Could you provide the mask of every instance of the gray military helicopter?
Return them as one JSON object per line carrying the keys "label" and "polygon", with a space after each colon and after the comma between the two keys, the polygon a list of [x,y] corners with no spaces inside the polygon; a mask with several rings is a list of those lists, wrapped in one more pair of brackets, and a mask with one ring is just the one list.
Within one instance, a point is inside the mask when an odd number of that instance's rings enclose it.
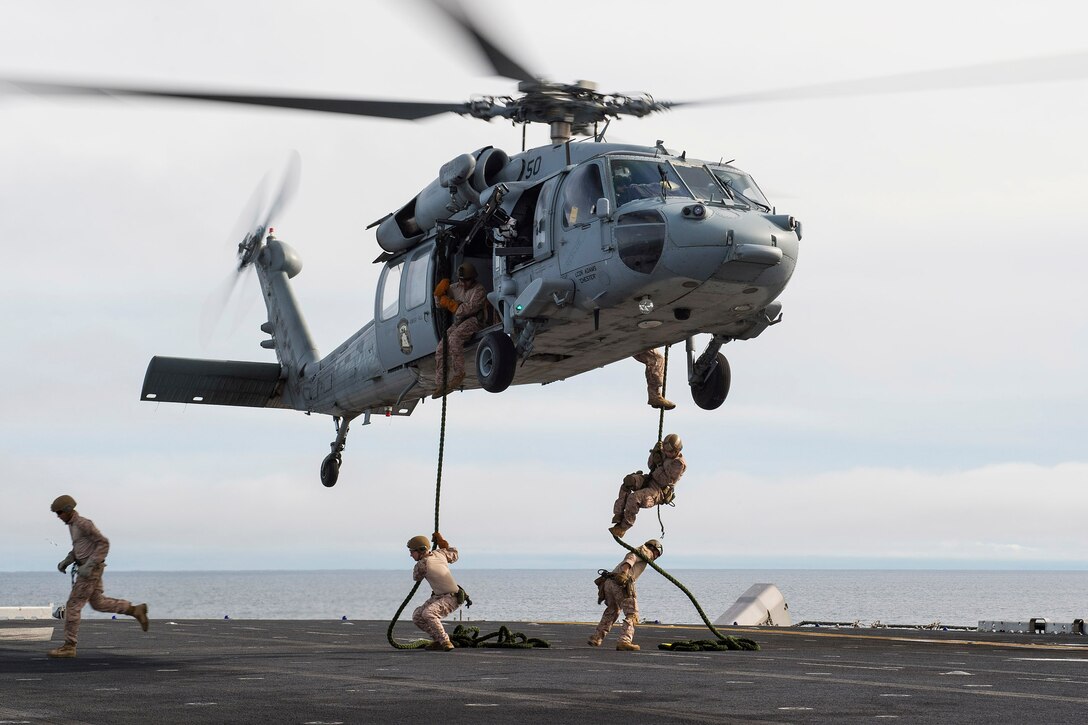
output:
{"label": "gray military helicopter", "polygon": [[[397,210],[374,222],[383,268],[375,295],[374,319],[323,358],[316,349],[289,283],[302,269],[301,257],[270,226],[289,195],[292,174],[238,246],[238,270],[255,269],[268,313],[261,346],[275,351],[277,363],[153,357],[140,396],[147,401],[295,409],[332,416],[337,435],[319,469],[324,486],[336,484],[350,423],[374,415],[407,416],[434,390],[435,353],[448,320],[431,293],[438,281],[467,261],[475,266],[488,297],[487,322],[464,351],[475,360],[475,373],[461,387],[499,393],[513,385],[554,382],[615,362],[649,348],[685,342],[687,380],[695,405],[710,411],[722,406],[730,387],[730,367],[720,348],[730,341],[754,339],[782,319],[779,298],[795,270],[802,233],[801,223],[773,207],[750,175],[731,163],[703,161],[670,151],[660,141],[651,147],[606,142],[608,121],[621,116],[643,116],[697,103],[734,103],[991,83],[993,66],[954,76],[941,72],[683,103],[655,101],[652,97],[600,93],[590,82],[558,83],[541,79],[500,49],[456,4],[434,4],[476,41],[497,74],[518,82],[518,95],[449,103],[243,95],[20,82],[22,86],[51,91],[163,97],[225,102],[409,120],[445,113],[550,126],[551,144],[511,154],[491,146],[464,153],[439,166],[437,178]],[[697,355],[694,338],[709,333],[709,343]]]}

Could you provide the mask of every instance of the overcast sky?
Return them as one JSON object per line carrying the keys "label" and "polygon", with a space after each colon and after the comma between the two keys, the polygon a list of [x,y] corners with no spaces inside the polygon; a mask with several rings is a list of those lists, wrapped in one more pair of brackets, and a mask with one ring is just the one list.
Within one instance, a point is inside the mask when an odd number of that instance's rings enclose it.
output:
{"label": "overcast sky", "polygon": [[[690,109],[612,123],[609,140],[686,149],[693,157],[735,159],[805,231],[797,272],[783,296],[784,321],[755,340],[729,344],[733,392],[717,412],[695,408],[683,384],[682,345],[674,348],[667,429],[683,435],[688,466],[675,507],[662,510],[672,567],[960,567],[1083,568],[1088,558],[1086,270],[1088,266],[1088,79],[970,89]],[[452,157],[488,145],[519,151],[520,128],[450,116],[414,123],[171,101],[59,99],[0,93],[0,238],[3,248],[0,456],[0,570],[48,570],[68,551],[67,531],[47,510],[54,496],[69,492],[111,540],[113,569],[408,568],[405,540],[431,530],[440,405],[426,404],[410,416],[351,429],[338,486],[323,489],[316,474],[334,434],[331,419],[294,412],[143,403],[138,398],[147,361],[155,354],[271,362],[257,326],[265,319],[254,278],[211,339],[201,327],[205,309],[231,271],[231,232],[258,182],[297,149],[302,159],[301,187],[276,229],[306,261],[294,289],[323,354],[371,319],[379,249],[366,225],[407,202]],[[1086,8],[1077,2],[568,2],[542,4],[471,2],[469,8],[524,64],[554,80],[594,79],[604,91],[652,93],[657,99],[682,100],[1043,56],[1081,54],[1061,66],[1087,74]],[[513,82],[495,77],[452,24],[422,3],[8,2],[0,5],[0,77],[450,101],[515,91]],[[606,530],[621,476],[642,466],[657,429],[638,364],[629,360],[555,385],[451,395],[443,484],[442,529],[468,567],[610,566],[618,551]],[[660,535],[653,510],[642,512],[630,540]],[[547,143],[546,127],[530,128],[530,144]]]}

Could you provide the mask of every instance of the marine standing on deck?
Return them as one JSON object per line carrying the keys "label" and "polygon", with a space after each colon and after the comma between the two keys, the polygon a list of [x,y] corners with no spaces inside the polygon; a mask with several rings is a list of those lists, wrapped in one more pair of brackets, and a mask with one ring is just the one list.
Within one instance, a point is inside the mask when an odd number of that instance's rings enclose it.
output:
{"label": "marine standing on deck", "polygon": [[467,596],[451,575],[448,565],[458,561],[458,550],[451,547],[438,531],[433,536],[437,548],[429,551],[430,541],[424,536],[415,536],[406,543],[410,554],[416,562],[413,572],[413,580],[418,582],[425,578],[432,589],[432,594],[423,604],[414,610],[412,620],[414,624],[429,635],[433,641],[426,649],[446,651],[455,649],[442,624],[442,619],[450,614],[466,601]]}
{"label": "marine standing on deck", "polygon": [[109,541],[97,528],[91,520],[81,516],[75,509],[76,501],[71,496],[61,495],[52,502],[51,509],[69,528],[72,542],[72,549],[64,560],[58,563],[57,569],[63,574],[72,563],[77,565],[70,594],[65,606],[64,645],[48,652],[49,657],[64,658],[75,657],[82,608],[88,603],[97,611],[125,614],[136,618],[144,631],[148,630],[147,604],[132,605],[128,600],[110,598],[104,595],[102,580],[106,557],[109,551]]}
{"label": "marine standing on deck", "polygon": [[[436,303],[453,314],[453,321],[447,332],[446,344],[440,341],[435,354],[435,391],[432,397],[437,398],[459,386],[465,378],[465,362],[463,352],[465,344],[482,326],[481,318],[486,300],[486,290],[477,281],[477,271],[471,263],[465,262],[459,267],[458,274],[459,281],[450,285],[449,278],[441,280],[434,290]],[[448,383],[443,389],[443,362],[447,344],[454,352],[449,361]]]}
{"label": "marine standing on deck", "polygon": [[649,473],[644,474],[641,470],[627,475],[621,485],[614,507],[613,525],[609,530],[614,536],[622,538],[633,525],[639,509],[672,502],[675,485],[686,470],[686,461],[681,453],[682,441],[677,434],[671,433],[651,450],[648,461]]}
{"label": "marine standing on deck", "polygon": [[[610,572],[601,571],[601,576],[596,580],[598,584],[598,604],[605,603],[605,610],[595,632],[589,637],[588,642],[591,646],[600,646],[604,638],[617,620],[620,611],[624,612],[624,619],[616,649],[623,651],[639,651],[640,647],[633,643],[634,630],[639,621],[637,594],[635,583],[647,566],[646,561],[634,553],[628,553],[620,563]],[[638,550],[647,560],[654,561],[663,554],[663,545],[656,539],[650,539]]]}
{"label": "marine standing on deck", "polygon": [[652,348],[632,356],[634,359],[645,365],[645,375],[647,383],[648,405],[654,408],[666,410],[671,410],[675,408],[675,404],[663,397],[664,373],[665,361],[663,355]]}

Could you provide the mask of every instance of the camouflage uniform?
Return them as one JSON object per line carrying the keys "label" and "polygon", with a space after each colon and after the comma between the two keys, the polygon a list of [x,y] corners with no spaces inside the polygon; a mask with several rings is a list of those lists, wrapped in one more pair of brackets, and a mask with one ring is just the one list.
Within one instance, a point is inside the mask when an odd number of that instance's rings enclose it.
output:
{"label": "camouflage uniform", "polygon": [[[598,643],[603,640],[618,618],[620,611],[625,615],[620,630],[619,643],[633,643],[635,626],[639,621],[639,615],[635,582],[643,572],[648,564],[634,553],[628,553],[620,563],[612,570],[612,574],[627,574],[630,578],[630,583],[626,587],[611,577],[604,580],[600,590],[605,606],[605,611],[591,639]],[[640,550],[649,560],[654,558],[644,545]]]}
{"label": "camouflage uniform", "polygon": [[[456,303],[453,321],[447,332],[448,345],[459,354],[452,355],[449,361],[448,380],[452,389],[465,378],[464,346],[473,335],[481,329],[480,315],[486,302],[486,289],[475,280],[470,287],[461,281],[451,284],[445,279],[435,288],[435,298],[446,296]],[[435,391],[440,394],[442,390],[443,374],[443,361],[445,354],[445,345],[440,341],[435,354]]]}
{"label": "camouflage uniform", "polygon": [[109,548],[109,542],[91,521],[75,512],[68,524],[73,545],[70,556],[78,563],[93,560],[95,564],[89,573],[81,564],[80,575],[75,577],[65,609],[65,642],[76,645],[82,609],[88,602],[96,611],[126,614],[133,609],[130,601],[106,597],[103,590],[102,577]]}
{"label": "camouflage uniform", "polygon": [[459,607],[458,596],[459,587],[449,571],[449,565],[458,560],[458,550],[452,547],[435,549],[423,555],[416,563],[413,570],[413,580],[417,582],[425,578],[432,588],[432,595],[420,606],[415,609],[412,616],[413,623],[427,634],[437,643],[449,644],[450,640],[442,624],[442,619],[449,615]]}
{"label": "camouflage uniform", "polygon": [[629,485],[626,481],[621,485],[614,507],[614,522],[626,530],[633,526],[639,509],[652,507],[664,502],[666,485],[674,487],[686,469],[686,462],[682,453],[678,452],[674,458],[655,451],[651,452],[648,460],[649,474],[631,474],[635,480]]}
{"label": "camouflage uniform", "polygon": [[657,409],[670,410],[675,408],[675,404],[663,397],[663,393],[665,369],[665,357],[652,348],[632,356],[634,359],[644,364],[647,385],[648,405]]}
{"label": "camouflage uniform", "polygon": [[648,391],[651,395],[659,394],[664,382],[664,356],[651,348],[633,356],[634,359],[645,365],[645,374]]}

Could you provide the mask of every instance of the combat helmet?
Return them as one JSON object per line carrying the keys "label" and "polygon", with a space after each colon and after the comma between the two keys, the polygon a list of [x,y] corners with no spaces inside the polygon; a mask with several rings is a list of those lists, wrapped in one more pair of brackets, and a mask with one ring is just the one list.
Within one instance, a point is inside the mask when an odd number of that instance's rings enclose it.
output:
{"label": "combat helmet", "polygon": [[51,511],[58,513],[66,512],[74,510],[76,506],[76,501],[71,495],[61,495],[54,500],[51,505]]}
{"label": "combat helmet", "polygon": [[417,535],[408,540],[407,544],[407,548],[412,551],[420,550],[425,551],[429,550],[430,546],[430,539],[423,535]]}
{"label": "combat helmet", "polygon": [[671,433],[662,438],[662,445],[663,447],[667,446],[679,453],[683,447],[682,441],[679,435],[675,433]]}
{"label": "combat helmet", "polygon": [[462,280],[476,280],[478,275],[475,266],[469,262],[463,262],[458,269],[458,277]]}

